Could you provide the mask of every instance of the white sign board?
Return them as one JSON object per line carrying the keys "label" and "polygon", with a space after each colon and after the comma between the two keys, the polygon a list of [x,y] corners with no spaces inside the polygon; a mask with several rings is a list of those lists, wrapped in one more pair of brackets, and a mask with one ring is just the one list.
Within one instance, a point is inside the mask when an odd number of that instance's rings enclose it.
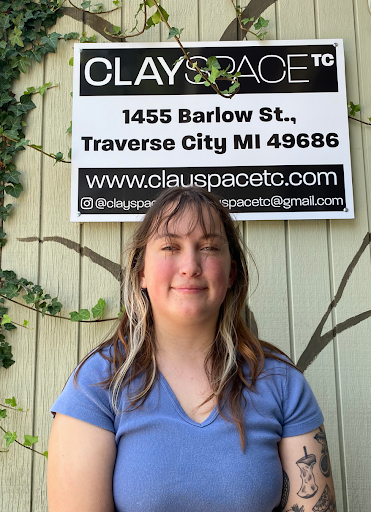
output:
{"label": "white sign board", "polygon": [[[240,91],[231,100],[219,96],[212,89],[194,81],[196,72],[185,59],[173,64],[183,55],[177,43],[119,43],[75,44],[74,60],[71,220],[80,222],[103,221],[136,221],[141,219],[160,191],[168,187],[193,185],[203,187],[216,194],[237,220],[263,219],[347,219],[354,218],[350,160],[343,45],[342,40],[306,40],[302,41],[228,42],[185,43],[190,59],[202,67],[210,56],[216,56],[223,70],[229,65],[229,72],[240,71]],[[227,89],[231,82],[224,82]]]}

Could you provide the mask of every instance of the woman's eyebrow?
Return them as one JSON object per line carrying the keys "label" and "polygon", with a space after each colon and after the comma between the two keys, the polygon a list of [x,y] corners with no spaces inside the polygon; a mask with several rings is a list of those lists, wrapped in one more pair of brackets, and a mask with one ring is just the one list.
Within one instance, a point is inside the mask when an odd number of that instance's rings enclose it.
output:
{"label": "woman's eyebrow", "polygon": [[[174,233],[158,233],[154,238],[154,240],[156,240],[164,238],[172,238],[177,239],[184,238],[184,236]],[[220,240],[225,241],[225,237],[223,235],[216,233],[207,233],[199,238],[202,240],[206,240],[216,238],[222,239]]]}

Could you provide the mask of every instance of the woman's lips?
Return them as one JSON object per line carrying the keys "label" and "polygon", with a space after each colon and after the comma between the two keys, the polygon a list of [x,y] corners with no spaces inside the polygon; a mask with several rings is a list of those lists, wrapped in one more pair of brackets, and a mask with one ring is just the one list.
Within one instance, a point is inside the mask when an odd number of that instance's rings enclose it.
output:
{"label": "woman's lips", "polygon": [[206,287],[195,286],[191,286],[183,285],[184,286],[179,286],[171,287],[176,291],[177,291],[181,293],[199,293],[207,289],[206,288]]}

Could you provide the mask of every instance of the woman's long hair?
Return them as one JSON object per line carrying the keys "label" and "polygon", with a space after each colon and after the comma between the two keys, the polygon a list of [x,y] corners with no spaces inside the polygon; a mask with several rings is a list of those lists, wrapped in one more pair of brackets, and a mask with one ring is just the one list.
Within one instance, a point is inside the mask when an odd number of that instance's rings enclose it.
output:
{"label": "woman's long hair", "polygon": [[[265,356],[281,360],[280,356],[285,354],[272,345],[258,339],[248,328],[244,318],[244,314],[249,282],[248,269],[240,233],[229,213],[221,204],[219,198],[204,190],[196,187],[182,188],[169,188],[159,195],[154,204],[148,211],[135,233],[129,247],[122,287],[122,296],[124,311],[118,327],[113,336],[103,342],[92,352],[82,360],[75,375],[75,383],[80,367],[96,351],[111,362],[111,375],[105,380],[97,384],[112,391],[112,407],[118,412],[117,404],[120,391],[125,385],[130,391],[130,386],[138,375],[142,375],[142,383],[133,395],[129,394],[131,408],[136,408],[144,402],[156,378],[155,333],[151,304],[147,292],[140,287],[140,273],[144,266],[145,251],[149,239],[161,230],[161,234],[167,235],[170,221],[174,223],[186,212],[193,211],[193,221],[189,228],[190,233],[196,225],[200,225],[205,235],[209,232],[215,232],[213,228],[215,211],[224,227],[232,261],[236,263],[237,272],[233,284],[227,293],[220,310],[215,338],[205,360],[205,369],[213,392],[200,406],[209,401],[215,396],[220,414],[227,420],[235,423],[240,436],[242,449],[245,445],[245,432],[243,418],[243,411],[246,404],[243,395],[244,388],[253,389],[257,379],[263,369]],[[102,355],[102,349],[112,346],[112,356]],[[248,365],[250,370],[248,377],[243,370],[244,362]],[[221,409],[226,400],[228,404],[228,414]]]}

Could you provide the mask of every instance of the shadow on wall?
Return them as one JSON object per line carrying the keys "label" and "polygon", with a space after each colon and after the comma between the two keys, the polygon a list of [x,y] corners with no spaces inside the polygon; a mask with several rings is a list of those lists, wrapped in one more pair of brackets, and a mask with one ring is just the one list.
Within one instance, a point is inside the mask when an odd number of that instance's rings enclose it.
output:
{"label": "shadow on wall", "polygon": [[[371,242],[371,233],[368,232],[365,236],[359,249],[349,264],[341,280],[333,300],[332,300],[310,339],[306,347],[297,362],[297,367],[304,372],[320,353],[335,336],[365,320],[371,316],[371,310],[363,312],[335,325],[333,329],[323,334],[322,333],[323,328],[330,314],[340,301],[348,281],[353,271],[357,265],[362,255]],[[62,237],[55,236],[53,237],[46,237],[42,240],[36,237],[22,238],[16,239],[21,242],[53,242],[58,243],[82,255],[87,257],[94,263],[100,266],[113,275],[117,281],[121,282],[122,272],[121,265],[106,258],[93,251],[87,247],[82,247],[77,243],[73,241]],[[258,328],[252,311],[246,307],[246,320],[247,324],[253,333],[258,337]]]}

